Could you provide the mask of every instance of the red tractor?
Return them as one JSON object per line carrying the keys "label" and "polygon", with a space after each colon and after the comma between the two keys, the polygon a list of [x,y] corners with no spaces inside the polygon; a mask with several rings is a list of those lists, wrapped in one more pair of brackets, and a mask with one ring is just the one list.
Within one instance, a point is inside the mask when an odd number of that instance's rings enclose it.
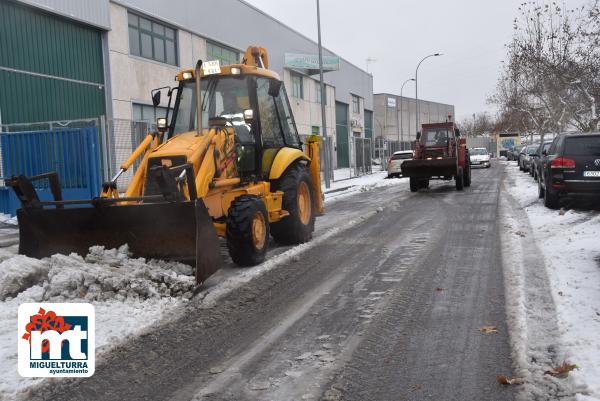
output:
{"label": "red tractor", "polygon": [[459,129],[451,122],[422,124],[422,132],[417,133],[415,154],[413,160],[406,160],[402,165],[402,176],[410,178],[410,192],[416,192],[422,188],[428,188],[430,179],[450,180],[454,178],[457,190],[461,190],[465,187],[469,187],[471,183],[471,171],[468,150],[466,146],[466,139],[461,138]]}

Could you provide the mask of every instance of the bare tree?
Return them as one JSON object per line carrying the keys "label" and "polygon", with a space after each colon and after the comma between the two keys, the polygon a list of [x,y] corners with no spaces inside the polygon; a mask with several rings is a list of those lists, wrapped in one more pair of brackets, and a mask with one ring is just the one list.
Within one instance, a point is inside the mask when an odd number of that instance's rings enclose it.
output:
{"label": "bare tree", "polygon": [[514,20],[514,37],[507,47],[507,61],[504,65],[495,92],[488,100],[500,107],[496,124],[504,129],[513,129],[530,133],[536,132],[542,135],[548,132],[559,132],[571,128],[587,131],[596,130],[599,120],[595,109],[599,96],[597,89],[600,85],[600,29],[598,0],[594,0],[584,6],[576,9],[563,9],[555,2],[528,1],[519,6],[520,16]]}

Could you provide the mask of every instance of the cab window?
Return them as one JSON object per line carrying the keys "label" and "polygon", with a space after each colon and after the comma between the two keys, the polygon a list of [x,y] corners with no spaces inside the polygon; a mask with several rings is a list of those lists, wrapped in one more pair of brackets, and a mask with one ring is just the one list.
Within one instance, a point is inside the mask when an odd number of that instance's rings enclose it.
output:
{"label": "cab window", "polygon": [[285,88],[282,84],[279,94],[275,99],[281,122],[285,142],[287,146],[294,147],[299,147],[301,143],[295,124],[285,89]]}
{"label": "cab window", "polygon": [[261,130],[261,136],[264,149],[265,148],[280,148],[284,146],[282,130],[274,97],[269,94],[269,86],[270,80],[263,78],[257,78],[257,96]]}

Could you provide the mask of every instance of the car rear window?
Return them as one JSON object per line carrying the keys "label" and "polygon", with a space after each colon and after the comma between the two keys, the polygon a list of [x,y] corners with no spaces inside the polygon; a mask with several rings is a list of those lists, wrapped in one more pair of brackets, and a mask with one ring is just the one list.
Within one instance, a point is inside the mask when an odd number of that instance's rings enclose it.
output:
{"label": "car rear window", "polygon": [[539,145],[534,145],[529,147],[528,146],[527,151],[528,155],[531,155],[536,154],[538,149],[539,149]]}
{"label": "car rear window", "polygon": [[411,153],[408,153],[404,154],[396,154],[392,155],[391,160],[395,160],[410,159],[413,157]]}
{"label": "car rear window", "polygon": [[566,138],[564,150],[564,155],[595,156],[600,156],[600,136],[592,136],[588,137],[570,137]]}

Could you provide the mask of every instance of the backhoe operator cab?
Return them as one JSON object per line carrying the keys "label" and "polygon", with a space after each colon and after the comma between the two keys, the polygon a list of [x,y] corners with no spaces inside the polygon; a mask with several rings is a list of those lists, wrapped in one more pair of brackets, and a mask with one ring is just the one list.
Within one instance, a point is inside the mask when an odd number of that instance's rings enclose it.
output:
{"label": "backhoe operator cab", "polygon": [[[275,157],[280,149],[287,147],[302,150],[302,144],[297,131],[285,89],[281,82],[271,71],[262,70],[260,75],[241,74],[240,67],[235,68],[223,66],[220,74],[206,75],[201,79],[202,119],[202,127],[218,126],[231,127],[234,131],[238,173],[242,179],[268,179]],[[191,75],[184,72],[177,76],[180,84],[174,91],[175,99],[172,115],[167,127],[167,139],[179,134],[197,130],[196,94],[195,81]]]}

